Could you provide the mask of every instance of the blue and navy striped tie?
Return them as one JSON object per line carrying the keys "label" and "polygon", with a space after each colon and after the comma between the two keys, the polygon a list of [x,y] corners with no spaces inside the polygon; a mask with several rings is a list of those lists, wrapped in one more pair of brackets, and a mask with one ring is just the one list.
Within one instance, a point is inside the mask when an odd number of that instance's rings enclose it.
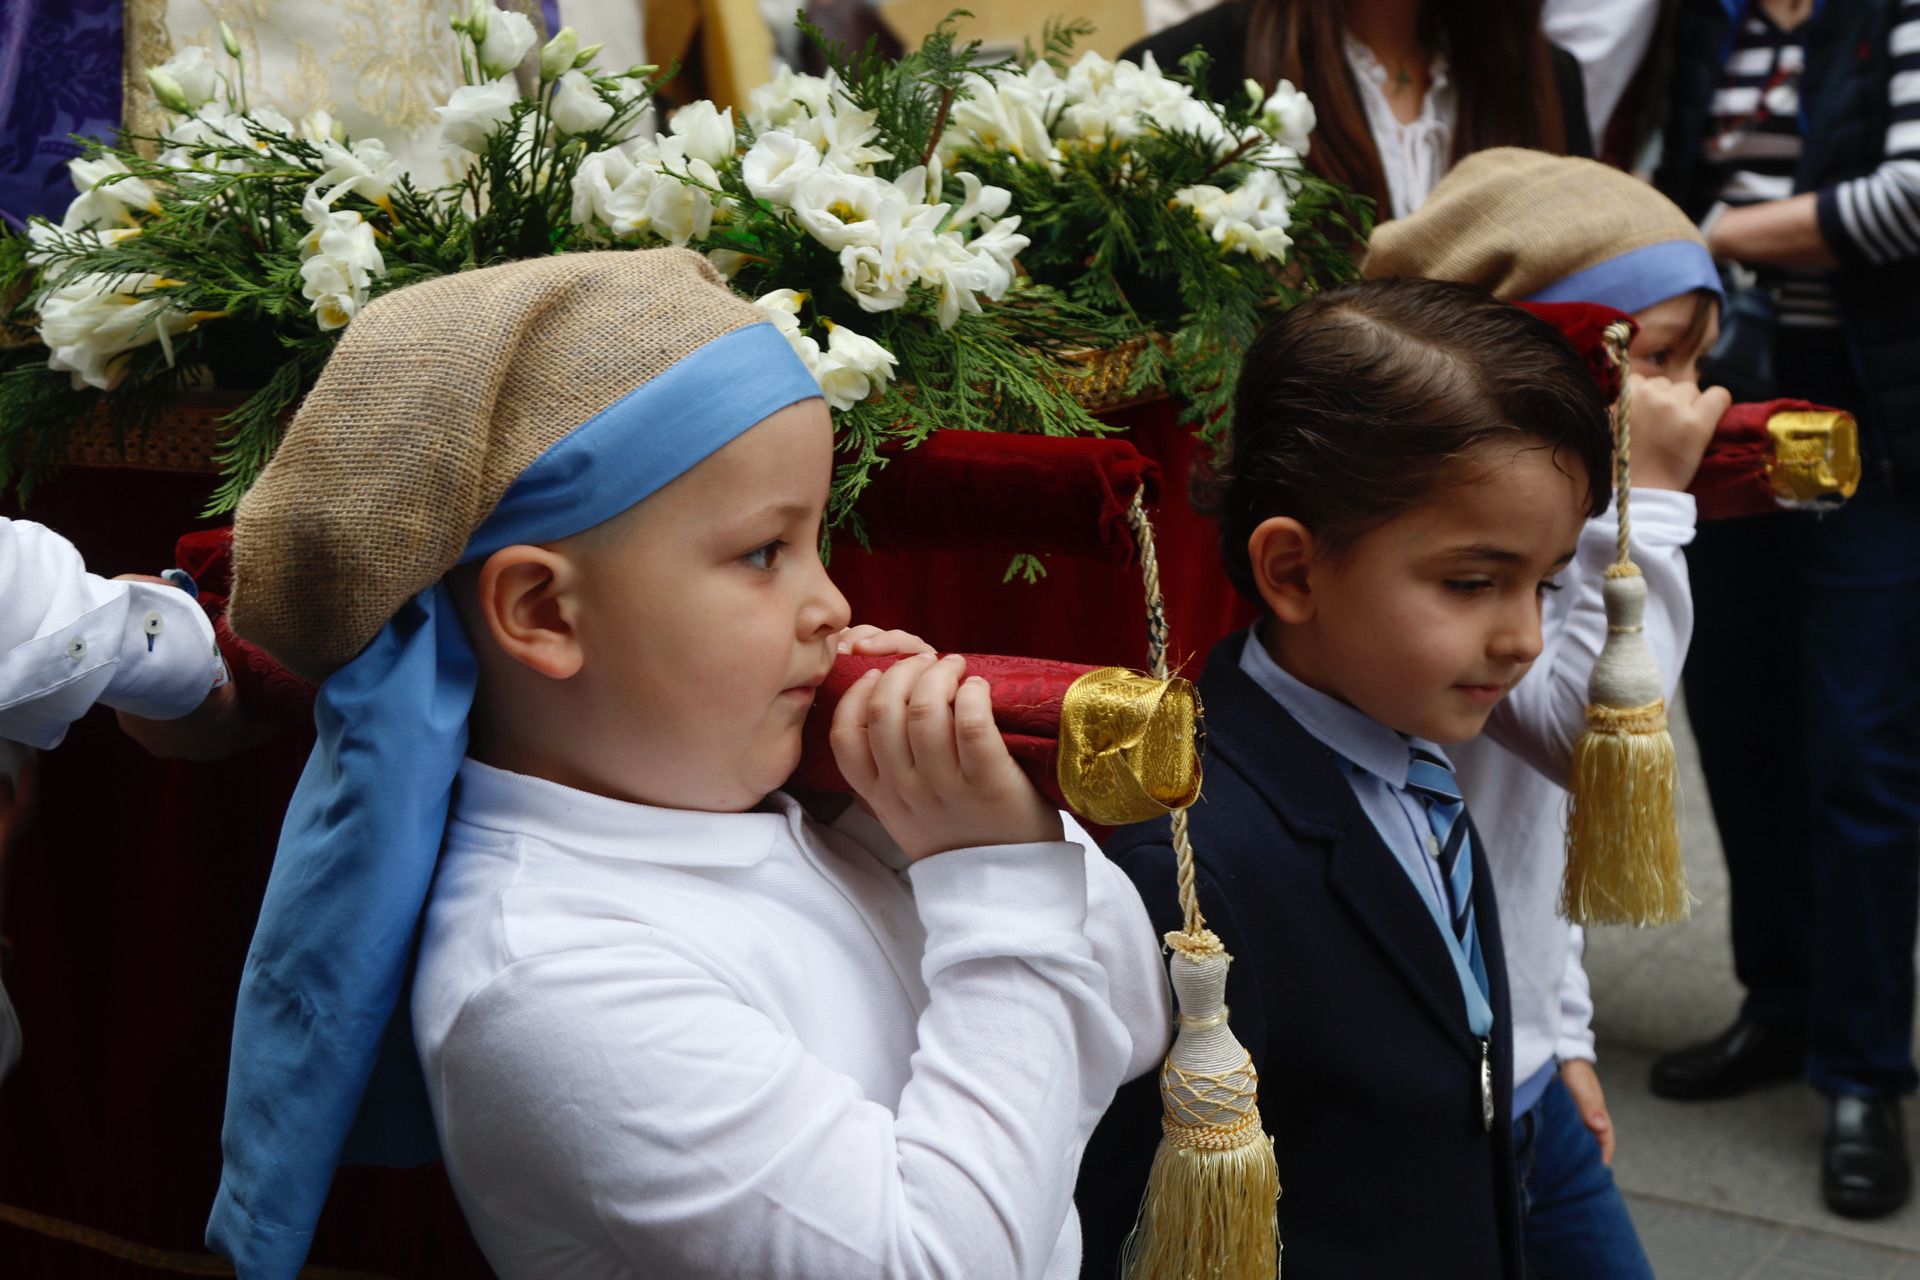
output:
{"label": "blue and navy striped tie", "polygon": [[1422,800],[1436,844],[1438,865],[1447,888],[1449,914],[1453,930],[1476,976],[1483,972],[1472,897],[1473,876],[1469,829],[1462,795],[1451,767],[1427,752],[1414,747],[1408,773],[1407,788]]}

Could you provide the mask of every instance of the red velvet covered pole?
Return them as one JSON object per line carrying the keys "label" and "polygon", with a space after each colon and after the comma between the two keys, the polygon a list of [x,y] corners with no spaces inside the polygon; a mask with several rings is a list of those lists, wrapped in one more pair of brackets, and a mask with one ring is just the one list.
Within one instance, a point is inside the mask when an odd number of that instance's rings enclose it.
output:
{"label": "red velvet covered pole", "polygon": [[[1200,777],[1195,722],[1198,702],[1186,680],[1157,680],[1124,671],[1034,658],[967,655],[967,675],[983,677],[990,683],[995,720],[1016,762],[1053,803],[1098,826],[1142,820],[1190,802],[1197,795]],[[828,741],[834,709],[852,684],[869,669],[886,669],[900,658],[842,655],[820,689],[803,729],[802,755],[788,788],[840,794],[849,792]]]}
{"label": "red velvet covered pole", "polygon": [[[1731,405],[1719,423],[1689,490],[1696,498],[1701,520],[1725,519],[1802,508],[1831,508],[1850,498],[1858,486],[1860,469],[1855,419],[1843,411],[1800,400],[1782,399]],[[1622,312],[1595,303],[1517,303],[1559,329],[1585,361],[1609,403],[1617,401],[1624,371],[1609,363],[1604,335],[1609,324],[1633,321]]]}

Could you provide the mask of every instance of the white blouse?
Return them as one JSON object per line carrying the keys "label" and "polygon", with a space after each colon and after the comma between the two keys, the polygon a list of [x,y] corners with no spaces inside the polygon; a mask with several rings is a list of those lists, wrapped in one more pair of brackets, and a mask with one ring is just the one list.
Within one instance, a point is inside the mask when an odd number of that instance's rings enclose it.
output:
{"label": "white blouse", "polygon": [[825,827],[777,792],[760,812],[713,814],[625,803],[467,761],[426,918],[413,999],[416,1039],[449,1173],[476,1238],[502,1280],[839,1277],[1075,1277],[1081,1250],[1072,1194],[1084,1145],[1119,1083],[1157,1067],[1170,1037],[1171,1007],[1157,939],[1134,887],[1070,821],[1063,842],[956,850],[906,866],[898,848],[858,809]]}
{"label": "white blouse", "polygon": [[1434,54],[1431,65],[1431,82],[1417,119],[1403,123],[1396,117],[1387,95],[1388,73],[1369,48],[1349,33],[1344,35],[1344,53],[1355,81],[1387,183],[1390,208],[1379,211],[1381,221],[1409,216],[1448,173],[1457,114],[1457,97],[1444,55]]}

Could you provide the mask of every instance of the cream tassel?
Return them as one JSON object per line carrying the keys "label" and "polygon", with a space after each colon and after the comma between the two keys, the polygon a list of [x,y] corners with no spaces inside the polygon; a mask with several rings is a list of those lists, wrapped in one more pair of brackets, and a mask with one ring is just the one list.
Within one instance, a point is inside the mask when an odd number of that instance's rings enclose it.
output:
{"label": "cream tassel", "polygon": [[1652,925],[1684,920],[1691,912],[1676,817],[1676,755],[1668,727],[1660,675],[1643,634],[1646,582],[1630,558],[1630,428],[1626,346],[1631,330],[1617,323],[1606,333],[1610,354],[1621,370],[1622,383],[1616,412],[1618,551],[1603,588],[1609,632],[1590,679],[1587,727],[1575,747],[1571,773],[1563,911],[1575,923]]}
{"label": "cream tassel", "polygon": [[[1198,904],[1187,812],[1181,807],[1170,818],[1185,928],[1165,935],[1172,952],[1170,973],[1179,1011],[1177,1035],[1161,1073],[1163,1139],[1153,1162],[1138,1221],[1124,1248],[1122,1274],[1129,1280],[1276,1280],[1281,1262],[1276,1203],[1281,1191],[1272,1140],[1264,1130],[1257,1106],[1257,1074],[1250,1055],[1230,1029],[1224,991],[1231,957],[1206,925]],[[1167,639],[1152,528],[1137,493],[1130,513],[1146,584],[1152,669],[1156,678],[1167,679]]]}

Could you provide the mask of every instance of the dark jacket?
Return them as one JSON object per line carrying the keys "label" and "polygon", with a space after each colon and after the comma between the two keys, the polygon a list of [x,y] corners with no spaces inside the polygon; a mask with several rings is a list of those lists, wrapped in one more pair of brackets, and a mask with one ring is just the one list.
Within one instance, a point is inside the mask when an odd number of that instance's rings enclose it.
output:
{"label": "dark jacket", "polygon": [[[1804,149],[1794,184],[1795,193],[1819,192],[1874,171],[1883,160],[1889,119],[1890,31],[1897,14],[1897,0],[1832,0],[1820,6],[1804,28],[1805,65],[1800,82],[1800,120]],[[1866,397],[1863,448],[1879,464],[1899,472],[1903,486],[1920,486],[1920,258],[1877,268],[1855,254],[1850,241],[1833,227],[1832,202],[1822,201],[1822,230],[1845,264],[1834,280],[1854,368]],[[1749,8],[1742,0],[1684,0],[1675,24],[1674,59],[1665,142],[1656,184],[1698,221],[1716,199],[1711,167],[1702,162],[1713,98],[1734,33]]]}
{"label": "dark jacket", "polygon": [[[1163,72],[1177,71],[1180,60],[1198,46],[1213,56],[1208,85],[1214,100],[1223,102],[1244,92],[1249,0],[1229,0],[1129,46],[1122,56],[1136,62],[1150,50]],[[1563,114],[1566,154],[1592,158],[1595,149],[1586,112],[1583,74],[1576,58],[1557,46],[1550,46],[1555,84]]]}
{"label": "dark jacket", "polygon": [[[1284,1274],[1291,1280],[1516,1280],[1520,1274],[1519,1221],[1511,1131],[1511,1032],[1506,970],[1490,873],[1474,839],[1475,903],[1495,1019],[1489,1045],[1496,1111],[1491,1131],[1484,1126],[1480,1084],[1483,1044],[1469,1032],[1466,1006],[1445,943],[1418,891],[1361,808],[1332,755],[1238,667],[1245,631],[1214,647],[1200,685],[1207,715],[1207,776],[1190,818],[1201,908],[1233,957],[1227,994],[1232,1026],[1260,1071],[1260,1108],[1279,1160]],[[1109,1280],[1137,1211],[1160,1131],[1157,1080],[1151,1075],[1124,1087],[1090,1141],[1077,1190],[1085,1241],[1084,1277]],[[1141,892],[1158,931],[1179,928],[1174,856],[1165,820],[1120,829],[1106,848]]]}

